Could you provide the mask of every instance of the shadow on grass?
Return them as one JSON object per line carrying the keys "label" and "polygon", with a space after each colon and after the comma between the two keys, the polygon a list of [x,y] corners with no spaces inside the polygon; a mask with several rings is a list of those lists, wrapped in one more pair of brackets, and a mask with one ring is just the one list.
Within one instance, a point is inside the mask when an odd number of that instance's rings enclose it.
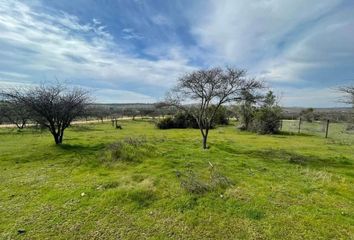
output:
{"label": "shadow on grass", "polygon": [[98,129],[91,126],[85,125],[87,126],[79,125],[73,125],[68,128],[72,131],[76,132],[80,132],[95,131],[103,131],[102,129]]}
{"label": "shadow on grass", "polygon": [[287,131],[280,131],[280,132],[272,136],[298,136],[309,137],[318,136],[316,135],[304,133],[291,132]]}
{"label": "shadow on grass", "polygon": [[22,129],[14,128],[8,128],[0,129],[0,135],[19,135],[40,134],[44,134],[49,133],[46,129],[42,129],[34,127],[35,126],[31,126]]}
{"label": "shadow on grass", "polygon": [[72,152],[77,152],[90,154],[104,149],[106,145],[103,143],[91,145],[79,144],[67,144],[63,143],[55,146],[65,151]]}
{"label": "shadow on grass", "polygon": [[268,149],[252,150],[248,150],[236,149],[231,147],[226,144],[219,144],[215,146],[220,150],[221,150],[230,154],[241,155],[248,155],[246,156],[269,162],[294,164],[313,167],[326,167],[324,166],[339,168],[346,168],[349,166],[353,165],[353,161],[347,157],[343,157],[331,156],[326,158],[322,158],[314,155],[307,155],[281,149]]}

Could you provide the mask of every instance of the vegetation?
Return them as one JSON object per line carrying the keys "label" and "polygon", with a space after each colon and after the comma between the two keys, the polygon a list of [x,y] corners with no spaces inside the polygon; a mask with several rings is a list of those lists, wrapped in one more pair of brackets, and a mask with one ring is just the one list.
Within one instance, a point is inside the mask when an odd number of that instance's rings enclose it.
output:
{"label": "vegetation", "polygon": [[250,79],[246,78],[246,71],[244,70],[228,68],[224,69],[220,68],[211,68],[213,69],[200,70],[189,73],[178,79],[178,83],[171,91],[168,95],[166,103],[188,113],[195,118],[202,136],[202,143],[203,149],[207,149],[207,141],[210,128],[211,129],[216,114],[221,105],[228,103],[235,102],[242,98],[242,92],[247,91],[252,92],[262,87],[262,83],[254,79]]}
{"label": "vegetation", "polygon": [[10,115],[15,116],[21,115],[19,116],[22,121],[22,126],[26,123],[28,119],[27,115],[31,114],[31,119],[42,126],[46,127],[53,136],[56,144],[62,144],[65,129],[70,126],[71,122],[76,118],[80,116],[84,116],[85,110],[88,104],[89,97],[88,92],[78,88],[74,88],[70,89],[60,83],[49,85],[42,85],[37,87],[20,89],[11,89],[0,94],[3,96],[13,113]]}
{"label": "vegetation", "polygon": [[[0,182],[0,239],[167,239],[350,239],[354,234],[354,205],[353,144],[343,144],[337,140],[303,134],[258,135],[250,132],[241,132],[231,125],[210,130],[209,150],[200,150],[199,129],[174,129],[161,131],[148,121],[121,121],[124,130],[118,131],[108,123],[89,125],[73,125],[66,130],[66,142],[60,145],[53,144],[49,133],[27,128],[21,131],[10,129],[0,129]],[[132,149],[137,149],[136,153],[132,153]]]}
{"label": "vegetation", "polygon": [[251,91],[243,91],[241,95],[240,104],[236,110],[240,118],[241,125],[237,128],[241,129],[239,130],[256,132],[262,134],[274,134],[279,132],[281,120],[282,114],[281,116],[282,111],[281,107],[278,106],[277,99],[272,91],[268,91],[264,96]]}
{"label": "vegetation", "polygon": [[252,91],[247,90],[243,90],[241,93],[241,97],[239,101],[239,107],[236,109],[238,112],[241,124],[240,123],[239,129],[242,130],[248,130],[248,131],[252,130],[252,124],[254,120],[256,109],[256,103],[260,100],[261,96],[258,95]]}
{"label": "vegetation", "polygon": [[6,102],[0,102],[0,118],[5,118],[9,123],[13,124],[19,129],[23,129],[29,121],[31,117],[31,112],[26,105],[16,99],[11,99]]}
{"label": "vegetation", "polygon": [[349,104],[351,104],[353,108],[354,106],[354,85],[350,85],[352,86],[344,86],[339,88],[339,91],[344,94],[344,97],[343,102]]}
{"label": "vegetation", "polygon": [[[177,112],[174,116],[170,116],[165,118],[159,119],[159,121],[157,121],[156,125],[159,129],[184,128],[194,128],[198,129],[200,127],[199,126],[196,120],[190,113],[186,112]],[[211,129],[215,128],[216,125],[226,125],[229,123],[228,114],[226,107],[222,106],[221,106],[216,112],[210,127]]]}
{"label": "vegetation", "polygon": [[265,96],[263,102],[263,103],[260,108],[256,110],[253,123],[252,130],[259,133],[264,134],[274,134],[279,132],[281,117],[281,108],[277,105],[276,98],[272,91],[269,91]]}

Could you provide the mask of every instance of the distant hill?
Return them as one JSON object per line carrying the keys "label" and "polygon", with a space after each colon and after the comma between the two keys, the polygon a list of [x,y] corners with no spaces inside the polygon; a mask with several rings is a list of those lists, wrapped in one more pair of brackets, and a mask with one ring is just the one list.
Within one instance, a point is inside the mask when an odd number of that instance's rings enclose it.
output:
{"label": "distant hill", "polygon": [[[108,108],[121,109],[133,109],[150,108],[154,108],[155,104],[151,103],[111,103],[107,104],[103,103],[95,103],[94,106],[103,106]],[[337,112],[344,113],[348,113],[353,109],[349,107],[341,107],[339,108],[314,108],[315,113],[316,112],[323,113],[332,113]],[[308,109],[304,107],[282,107],[283,111],[286,112],[291,113],[295,113],[293,114],[299,113],[303,110]]]}
{"label": "distant hill", "polygon": [[[352,108],[348,107],[343,107],[339,108],[313,108],[314,110],[314,112],[323,113],[334,113],[338,112],[343,113],[348,113],[352,111]],[[282,107],[282,108],[284,112],[293,113],[299,113],[303,110],[307,109],[309,108],[299,107]]]}
{"label": "distant hill", "polygon": [[154,108],[155,104],[147,103],[112,103],[108,104],[100,103],[96,103],[92,105],[95,106],[108,108],[117,109],[144,109],[142,108],[149,109]]}

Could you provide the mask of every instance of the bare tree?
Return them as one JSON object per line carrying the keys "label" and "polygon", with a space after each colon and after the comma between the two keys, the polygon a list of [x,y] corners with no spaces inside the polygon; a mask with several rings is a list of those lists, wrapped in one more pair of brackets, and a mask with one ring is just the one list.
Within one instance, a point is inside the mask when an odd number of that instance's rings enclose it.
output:
{"label": "bare tree", "polygon": [[345,98],[343,100],[344,103],[351,104],[354,108],[354,85],[350,85],[352,86],[344,86],[339,88],[338,90],[343,93],[345,94]]}
{"label": "bare tree", "polygon": [[349,120],[350,122],[348,126],[349,129],[352,129],[354,125],[354,89],[354,85],[347,85],[349,86],[344,86],[339,88],[338,90],[343,93],[344,93],[345,97],[344,96],[343,102],[347,104],[351,104],[352,106],[352,110],[350,114],[349,115]]}
{"label": "bare tree", "polygon": [[206,149],[209,130],[210,130],[216,113],[221,105],[234,101],[239,101],[241,98],[241,93],[246,90],[252,91],[260,88],[263,86],[262,82],[252,79],[246,78],[246,71],[242,70],[229,68],[226,69],[216,68],[205,70],[201,70],[186,74],[178,80],[176,87],[171,90],[167,96],[167,103],[191,114],[196,120],[203,138],[202,139],[203,148]]}
{"label": "bare tree", "polygon": [[61,144],[63,140],[64,130],[69,127],[71,122],[76,118],[83,115],[84,111],[89,99],[89,95],[88,92],[78,88],[70,88],[70,89],[59,83],[49,85],[43,85],[36,87],[24,89],[14,89],[3,92],[5,99],[18,102],[29,108],[33,113],[33,119],[41,125],[47,127],[53,136],[56,144]]}
{"label": "bare tree", "polygon": [[11,99],[11,100],[5,102],[0,106],[3,117],[8,120],[8,122],[16,125],[18,129],[23,129],[30,119],[31,115],[31,111],[21,102],[15,99]]}

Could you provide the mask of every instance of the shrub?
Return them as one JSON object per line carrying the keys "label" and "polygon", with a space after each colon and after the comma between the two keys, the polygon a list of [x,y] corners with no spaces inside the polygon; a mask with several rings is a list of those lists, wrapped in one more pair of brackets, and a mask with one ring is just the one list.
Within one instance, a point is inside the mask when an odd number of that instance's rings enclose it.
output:
{"label": "shrub", "polygon": [[271,134],[278,133],[280,128],[281,114],[281,109],[278,107],[261,107],[256,113],[254,122],[252,126],[253,130],[261,134]]}
{"label": "shrub", "polygon": [[[181,129],[188,128],[193,128],[197,129],[199,128],[196,120],[191,114],[183,112],[178,112],[177,114],[172,117],[167,117],[163,119],[162,119],[156,123],[157,128],[162,129],[166,129],[177,128]],[[214,120],[212,124],[212,128],[215,128],[215,125],[227,125],[229,122],[227,117],[227,113],[226,109],[222,108],[219,109],[222,109],[218,111],[215,116]]]}
{"label": "shrub", "polygon": [[174,128],[199,128],[197,123],[195,119],[191,114],[180,112],[179,112],[174,116],[173,120],[174,124]]}
{"label": "shrub", "polygon": [[302,117],[305,121],[309,122],[313,122],[315,120],[315,116],[314,109],[312,108],[308,108],[303,110],[300,112],[300,117]]}
{"label": "shrub", "polygon": [[159,129],[169,129],[174,127],[174,123],[172,118],[171,117],[168,117],[164,118],[157,122],[156,125]]}
{"label": "shrub", "polygon": [[187,191],[187,192],[197,194],[202,194],[209,191],[210,190],[210,186],[206,183],[201,180],[195,173],[193,170],[189,169],[184,173],[177,171],[176,175],[179,178],[181,187]]}
{"label": "shrub", "polygon": [[146,138],[144,137],[136,138],[128,137],[123,140],[117,141],[111,144],[106,148],[104,160],[108,160],[113,162],[117,161],[128,162],[138,162],[144,159],[142,157],[148,156],[152,153],[154,149],[151,145],[147,144]]}
{"label": "shrub", "polygon": [[215,167],[209,162],[210,167],[209,168],[209,175],[207,180],[205,180],[195,173],[190,167],[184,172],[177,171],[176,174],[180,182],[181,187],[185,190],[190,193],[197,194],[202,194],[213,191],[225,189],[233,184],[228,178],[215,169]]}
{"label": "shrub", "polygon": [[256,132],[262,134],[271,134],[278,133],[280,128],[281,115],[282,109],[276,104],[276,97],[271,90],[266,95],[263,100],[263,104],[258,108],[250,106],[251,109],[249,109],[241,116],[247,116],[247,122],[243,118],[243,123],[240,128],[242,130],[247,130]]}
{"label": "shrub", "polygon": [[229,124],[229,120],[230,112],[225,106],[220,106],[214,118],[214,123],[218,125],[227,125]]}

